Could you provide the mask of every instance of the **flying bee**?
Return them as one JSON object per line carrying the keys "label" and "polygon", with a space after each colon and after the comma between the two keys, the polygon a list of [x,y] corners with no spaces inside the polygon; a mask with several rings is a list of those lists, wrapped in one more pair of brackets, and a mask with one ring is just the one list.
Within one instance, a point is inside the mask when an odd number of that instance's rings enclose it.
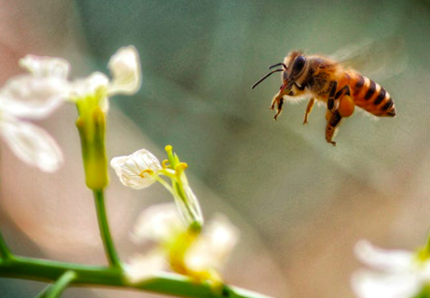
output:
{"label": "flying bee", "polygon": [[[278,93],[274,96],[270,108],[277,111],[274,117],[275,121],[282,112],[285,101],[295,101],[310,97],[305,113],[304,124],[308,123],[308,117],[316,101],[324,102],[327,106],[325,136],[327,142],[336,145],[332,139],[343,118],[351,117],[356,106],[377,117],[396,117],[396,111],[394,101],[386,90],[374,81],[363,75],[350,66],[354,66],[353,59],[346,58],[342,61],[319,55],[306,55],[300,51],[292,51],[285,58],[283,62],[270,66],[269,69],[274,69],[254,84],[252,90],[264,80],[275,72],[281,72],[282,84]],[[358,55],[362,60],[366,60],[365,54]],[[365,53],[369,52],[369,47],[365,47]],[[355,61],[360,59],[354,56]]]}

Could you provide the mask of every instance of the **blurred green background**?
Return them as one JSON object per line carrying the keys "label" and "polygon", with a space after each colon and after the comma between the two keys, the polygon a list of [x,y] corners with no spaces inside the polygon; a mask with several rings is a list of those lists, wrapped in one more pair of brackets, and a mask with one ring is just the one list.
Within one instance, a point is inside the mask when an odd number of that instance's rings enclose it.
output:
{"label": "blurred green background", "polygon": [[[425,242],[430,220],[429,94],[430,90],[430,2],[425,0],[403,1],[315,1],[121,1],[83,0],[67,3],[45,0],[37,4],[22,0],[14,1],[0,0],[0,9],[7,18],[0,18],[0,42],[4,48],[2,56],[11,66],[26,53],[62,56],[72,60],[75,74],[86,74],[88,69],[104,70],[111,55],[121,46],[135,45],[141,56],[143,79],[142,90],[132,98],[116,98],[111,101],[128,119],[112,116],[118,122],[125,121],[141,131],[130,132],[122,126],[113,126],[110,142],[119,148],[123,145],[131,150],[111,149],[122,155],[147,146],[160,151],[170,143],[182,159],[190,165],[191,182],[197,184],[204,211],[210,213],[221,210],[243,225],[242,244],[226,271],[227,281],[277,297],[354,297],[349,285],[351,273],[360,266],[352,254],[356,240],[367,238],[381,246],[413,249]],[[342,48],[368,41],[381,42],[393,35],[404,36],[408,66],[402,73],[380,82],[396,102],[397,118],[375,121],[358,113],[343,122],[337,135],[335,148],[324,141],[325,108],[316,106],[307,125],[302,125],[306,103],[288,105],[276,123],[268,105],[281,84],[277,74],[253,90],[249,87],[267,71],[267,67],[278,62],[291,50],[302,49],[309,53],[331,54]],[[71,203],[66,207],[42,194],[32,198],[33,208],[23,199],[16,206],[19,184],[13,177],[23,177],[10,160],[2,164],[1,174],[4,178],[2,190],[0,221],[11,246],[23,254],[57,258],[72,261],[88,261],[82,254],[75,255],[77,247],[66,254],[44,248],[39,239],[59,240],[80,217],[92,219],[92,211]],[[44,285],[40,283],[0,279],[0,298],[31,297]],[[71,136],[57,127],[68,118],[72,124],[75,111],[71,108],[45,124],[64,146]],[[137,293],[96,290],[71,289],[63,297],[131,297]],[[29,215],[48,218],[44,226],[61,225],[57,232],[48,229],[37,231],[50,237],[39,238],[25,224]],[[133,224],[131,217],[116,233],[125,256],[130,248],[124,231]],[[46,208],[33,212],[39,198],[58,216],[51,217],[44,215]],[[65,223],[60,212],[72,212],[76,208],[78,216]],[[1,75],[2,82],[19,71],[12,66]],[[65,156],[79,163],[78,146]],[[113,220],[123,221],[127,214],[113,215]],[[59,182],[70,183],[64,170]],[[132,209],[141,203],[122,202]],[[127,145],[114,137],[132,139]],[[99,246],[94,244],[94,255],[100,255]],[[75,187],[83,188],[79,180]],[[46,183],[52,178],[43,176]]]}

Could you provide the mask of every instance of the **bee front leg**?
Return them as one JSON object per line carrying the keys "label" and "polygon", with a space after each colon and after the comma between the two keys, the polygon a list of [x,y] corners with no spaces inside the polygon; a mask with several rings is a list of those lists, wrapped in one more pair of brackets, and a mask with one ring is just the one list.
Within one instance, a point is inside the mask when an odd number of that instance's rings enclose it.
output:
{"label": "bee front leg", "polygon": [[315,103],[315,98],[311,98],[307,106],[306,110],[303,124],[307,124],[308,122],[308,117],[312,110]]}
{"label": "bee front leg", "polygon": [[274,117],[275,120],[277,120],[278,116],[282,113],[284,101],[285,101],[283,97],[284,96],[279,93],[273,98],[270,109],[272,110],[276,109],[276,113]]}
{"label": "bee front leg", "polygon": [[342,117],[338,111],[336,110],[333,114],[331,111],[327,110],[326,119],[327,117],[327,123],[325,133],[326,141],[334,146],[336,146],[336,142],[332,140],[334,136],[336,131],[340,124],[342,119]]}

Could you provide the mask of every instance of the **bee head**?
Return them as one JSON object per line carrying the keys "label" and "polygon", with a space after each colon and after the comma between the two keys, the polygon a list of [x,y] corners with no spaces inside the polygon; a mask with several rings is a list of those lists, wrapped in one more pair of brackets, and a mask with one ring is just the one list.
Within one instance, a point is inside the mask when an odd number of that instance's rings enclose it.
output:
{"label": "bee head", "polygon": [[306,68],[307,61],[306,57],[302,52],[298,51],[293,51],[286,56],[284,60],[284,64],[287,66],[287,70],[284,72],[283,77],[284,84],[286,83],[291,86],[292,86],[293,83],[297,83],[297,80],[301,77],[304,72]]}
{"label": "bee head", "polygon": [[275,64],[269,67],[270,70],[277,67],[282,67],[273,70],[256,82],[252,87],[253,89],[264,80],[272,74],[276,72],[282,72],[282,79],[283,83],[281,86],[281,90],[290,89],[292,88],[293,84],[297,84],[296,80],[301,77],[305,69],[305,66],[307,61],[305,55],[301,52],[297,51],[293,51],[286,56],[283,62]]}

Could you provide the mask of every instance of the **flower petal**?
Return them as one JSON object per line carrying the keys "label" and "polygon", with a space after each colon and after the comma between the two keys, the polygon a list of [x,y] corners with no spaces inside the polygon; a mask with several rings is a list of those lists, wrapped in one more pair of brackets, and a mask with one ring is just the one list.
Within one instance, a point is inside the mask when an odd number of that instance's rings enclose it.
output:
{"label": "flower petal", "polygon": [[140,89],[141,81],[141,71],[140,67],[139,54],[134,46],[129,46],[120,48],[111,58],[109,62],[108,67],[110,69],[113,79],[110,85],[109,90],[109,94],[118,94],[118,93],[131,95],[136,93]]}
{"label": "flower petal", "polygon": [[38,119],[46,117],[63,103],[63,99],[69,91],[69,84],[65,81],[61,79],[53,77],[35,77],[31,75],[21,75],[8,80],[5,85],[0,91],[0,108],[1,110],[17,117],[21,117],[33,119]]}
{"label": "flower petal", "polygon": [[1,117],[0,128],[0,133],[8,144],[17,157],[29,165],[38,167],[41,170],[45,172],[54,172],[64,163],[62,152],[53,138],[44,130],[34,125],[34,124],[19,120],[9,116],[9,117],[2,113]]}
{"label": "flower petal", "polygon": [[361,240],[356,244],[355,249],[355,253],[358,259],[359,259],[364,263],[376,269],[391,272],[411,271],[415,270],[417,265],[415,261],[414,253],[404,250],[385,250],[372,245],[369,241],[365,240]]}
{"label": "flower petal", "polygon": [[185,256],[185,262],[188,268],[195,271],[200,271],[210,269],[220,270],[224,265],[237,242],[239,237],[239,231],[224,215],[219,214],[204,228],[203,233],[189,249]]}
{"label": "flower petal", "polygon": [[187,201],[185,203],[183,198],[181,198],[177,192],[174,192],[175,203],[176,203],[179,212],[182,218],[187,225],[189,225],[196,221],[202,225],[204,221],[203,216],[198,200],[196,196],[189,185],[186,179],[185,175],[181,174],[181,182],[182,182],[185,195]]}
{"label": "flower petal", "polygon": [[186,230],[179,216],[175,204],[170,203],[153,205],[142,212],[139,216],[132,235],[133,240],[140,243],[151,240],[157,242],[166,243],[173,239],[178,235]]}
{"label": "flower petal", "polygon": [[134,189],[140,189],[145,188],[149,186],[156,181],[149,173],[144,173],[145,170],[156,172],[162,168],[157,158],[150,152],[145,149],[142,149],[135,152],[131,155],[127,156],[116,157],[111,160],[111,165],[114,169],[121,182],[126,186],[130,187]]}
{"label": "flower petal", "polygon": [[361,270],[353,274],[351,282],[352,282],[352,287],[357,296],[361,298],[403,298],[414,297],[420,291],[422,284],[415,274],[404,272],[406,273],[391,274],[377,273],[367,270]]}
{"label": "flower petal", "polygon": [[32,55],[28,55],[23,58],[19,60],[19,65],[34,75],[40,77],[53,77],[66,80],[70,71],[70,65],[68,61],[64,59],[55,57],[43,57]]}
{"label": "flower petal", "polygon": [[159,251],[154,251],[146,255],[138,255],[133,257],[130,262],[125,265],[125,269],[124,271],[126,279],[132,284],[138,283],[155,276],[161,272],[166,265],[166,262],[163,254]]}

